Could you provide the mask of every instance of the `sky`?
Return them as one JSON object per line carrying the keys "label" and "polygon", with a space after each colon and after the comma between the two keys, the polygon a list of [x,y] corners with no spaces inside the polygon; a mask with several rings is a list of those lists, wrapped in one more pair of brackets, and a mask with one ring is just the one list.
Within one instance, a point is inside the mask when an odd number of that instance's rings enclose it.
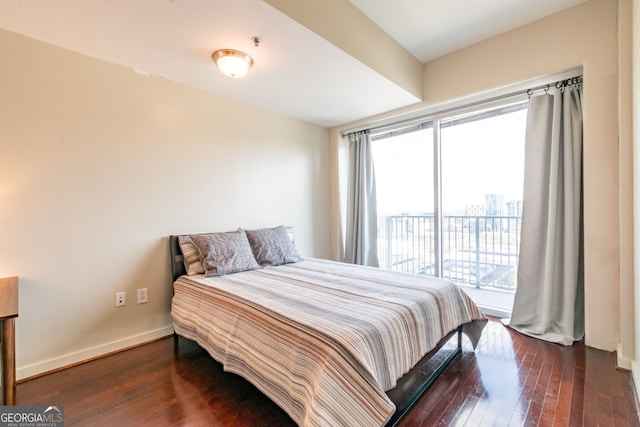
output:
{"label": "sky", "polygon": [[[462,213],[467,205],[484,205],[485,194],[502,194],[505,202],[512,200],[522,200],[522,192],[524,169],[524,139],[527,109],[489,118],[441,128],[442,151],[442,180],[443,212]],[[433,129],[429,128],[386,139],[377,140],[372,143],[378,207],[378,214],[418,213],[433,212],[433,182]]]}

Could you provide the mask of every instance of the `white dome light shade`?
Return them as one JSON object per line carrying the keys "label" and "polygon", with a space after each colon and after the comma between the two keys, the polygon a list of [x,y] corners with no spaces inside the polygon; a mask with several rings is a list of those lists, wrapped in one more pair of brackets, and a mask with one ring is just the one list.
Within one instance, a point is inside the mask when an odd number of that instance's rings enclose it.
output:
{"label": "white dome light shade", "polygon": [[227,49],[216,50],[212,55],[213,59],[222,73],[230,77],[237,78],[242,77],[247,74],[248,70],[253,64],[253,59],[247,54],[237,50]]}

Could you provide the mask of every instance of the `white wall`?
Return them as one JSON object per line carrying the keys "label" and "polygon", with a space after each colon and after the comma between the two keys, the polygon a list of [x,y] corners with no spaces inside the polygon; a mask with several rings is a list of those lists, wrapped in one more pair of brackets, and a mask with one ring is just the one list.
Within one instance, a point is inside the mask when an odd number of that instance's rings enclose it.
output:
{"label": "white wall", "polygon": [[633,0],[618,0],[618,42],[619,110],[620,207],[620,340],[617,351],[618,365],[623,368],[630,369],[633,361],[636,357],[635,344],[634,269],[634,245],[633,170],[633,94],[631,89],[632,85],[632,64]]}
{"label": "white wall", "polygon": [[[640,278],[638,274],[640,270],[640,5],[637,1],[633,1],[632,10],[633,23],[632,27],[632,92],[633,96],[632,105],[633,137],[633,167],[634,221],[635,226],[634,233],[634,274],[635,335],[635,354],[640,356]],[[640,390],[640,364],[637,356],[632,365],[632,372],[636,386],[636,390]]]}
{"label": "white wall", "polygon": [[[167,235],[179,233],[217,231],[288,224],[295,227],[298,247],[305,256],[328,257],[328,130],[160,79],[138,75],[129,69],[90,58],[11,33],[0,31],[2,97],[0,106],[0,276],[20,276],[20,311],[16,328],[18,378],[23,378],[170,333],[169,307],[171,292]],[[148,287],[149,304],[135,304],[135,289]],[[127,291],[127,306],[114,308],[114,292]]]}
{"label": "white wall", "polygon": [[[597,348],[615,351],[621,338],[620,331],[620,232],[630,232],[620,228],[620,181],[618,138],[618,63],[617,0],[590,0],[582,4],[546,18],[429,62],[425,66],[425,101],[421,106],[409,108],[332,129],[330,134],[333,152],[338,150],[340,131],[386,121],[391,117],[413,115],[485,96],[490,93],[508,92],[528,81],[582,67],[584,76],[584,166],[586,343]],[[332,198],[335,202],[332,227],[333,235],[339,235],[339,195],[337,178],[334,173],[332,184]],[[334,239],[331,246],[334,257],[339,249],[338,239]],[[337,155],[332,160],[336,169]]]}

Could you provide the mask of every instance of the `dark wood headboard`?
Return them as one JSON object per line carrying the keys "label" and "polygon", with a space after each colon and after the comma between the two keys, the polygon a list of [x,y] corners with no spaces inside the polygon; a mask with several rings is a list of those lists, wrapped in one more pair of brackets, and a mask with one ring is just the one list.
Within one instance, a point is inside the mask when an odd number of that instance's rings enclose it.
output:
{"label": "dark wood headboard", "polygon": [[170,252],[171,262],[172,282],[182,275],[186,274],[186,269],[184,263],[184,259],[179,246],[178,239],[178,235],[170,235],[169,238]]}

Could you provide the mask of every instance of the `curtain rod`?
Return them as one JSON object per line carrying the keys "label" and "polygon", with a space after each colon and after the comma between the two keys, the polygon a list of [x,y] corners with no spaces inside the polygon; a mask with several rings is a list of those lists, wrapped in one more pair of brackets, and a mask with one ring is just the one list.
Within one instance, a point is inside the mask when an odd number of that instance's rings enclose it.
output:
{"label": "curtain rod", "polygon": [[373,133],[382,132],[387,129],[396,128],[400,128],[404,126],[410,126],[429,119],[436,116],[449,114],[478,106],[521,96],[526,95],[530,98],[536,91],[545,90],[547,93],[551,88],[562,89],[565,87],[582,83],[583,75],[581,74],[572,77],[559,80],[554,83],[543,84],[526,90],[521,90],[498,96],[443,110],[413,118],[401,120],[393,123],[364,128],[357,127],[352,130],[340,132],[343,138],[351,133],[367,130]]}
{"label": "curtain rod", "polygon": [[558,81],[552,86],[549,84],[544,85],[531,89],[527,89],[526,93],[530,98],[536,90],[540,90],[544,89],[546,93],[553,87],[556,89],[562,90],[568,86],[573,86],[582,83],[583,79],[582,75]]}

